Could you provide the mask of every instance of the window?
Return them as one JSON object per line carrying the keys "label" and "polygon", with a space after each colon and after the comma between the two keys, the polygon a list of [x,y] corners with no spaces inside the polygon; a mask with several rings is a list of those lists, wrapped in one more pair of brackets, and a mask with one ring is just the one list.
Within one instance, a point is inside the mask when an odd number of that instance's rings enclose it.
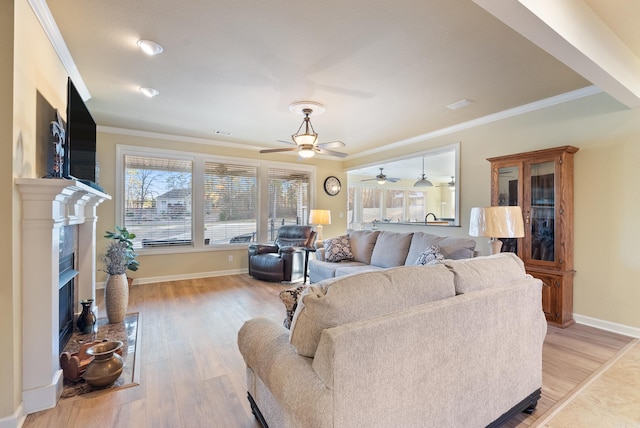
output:
{"label": "window", "polygon": [[257,167],[253,166],[214,162],[205,162],[204,169],[204,227],[205,245],[246,242],[254,241],[257,228]]}
{"label": "window", "polygon": [[135,249],[162,252],[182,252],[222,246],[244,244],[254,241],[264,242],[273,241],[280,226],[287,224],[307,224],[312,195],[310,184],[315,175],[315,166],[293,164],[226,157],[159,149],[117,145],[117,156],[121,161],[117,163],[118,191],[115,196],[118,222],[135,234],[134,245]]}
{"label": "window", "polygon": [[425,217],[426,213],[425,208],[425,192],[421,191],[408,191],[408,221],[422,221]]}
{"label": "window", "polygon": [[385,210],[383,218],[388,219],[391,221],[404,221],[405,217],[404,215],[405,195],[405,191],[398,189],[387,188],[385,191]]}
{"label": "window", "polygon": [[269,241],[273,241],[280,226],[288,224],[307,224],[309,212],[309,188],[310,176],[308,172],[294,170],[275,168],[268,168],[268,186],[269,196],[268,219]]}
{"label": "window", "polygon": [[124,155],[124,226],[130,231],[143,239],[135,241],[135,247],[152,246],[190,245],[192,238],[191,218],[192,200],[192,170],[193,162],[189,160],[133,155]]}
{"label": "window", "polygon": [[382,217],[382,189],[369,187],[361,187],[362,201],[362,217],[361,221],[365,223],[370,223],[376,220],[380,220]]}

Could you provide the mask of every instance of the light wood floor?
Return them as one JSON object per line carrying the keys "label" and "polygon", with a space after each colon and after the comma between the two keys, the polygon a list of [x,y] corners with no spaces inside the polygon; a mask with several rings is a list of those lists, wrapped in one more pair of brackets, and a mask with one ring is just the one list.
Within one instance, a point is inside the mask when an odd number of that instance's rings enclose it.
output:
{"label": "light wood floor", "polygon": [[[244,363],[236,345],[237,332],[245,320],[258,316],[263,316],[282,322],[284,309],[278,297],[279,291],[290,286],[257,281],[245,274],[231,276],[140,285],[131,287],[129,312],[140,312],[139,350],[137,368],[140,372],[140,386],[108,392],[91,398],[78,397],[59,401],[57,407],[27,416],[23,427],[154,427],[188,428],[199,427],[259,427],[250,411],[246,396]],[[543,393],[536,412],[530,416],[517,416],[507,427],[527,427],[531,425],[608,361],[632,339],[627,337],[579,325],[565,329],[549,328],[543,351]],[[106,312],[100,307],[101,316]]]}

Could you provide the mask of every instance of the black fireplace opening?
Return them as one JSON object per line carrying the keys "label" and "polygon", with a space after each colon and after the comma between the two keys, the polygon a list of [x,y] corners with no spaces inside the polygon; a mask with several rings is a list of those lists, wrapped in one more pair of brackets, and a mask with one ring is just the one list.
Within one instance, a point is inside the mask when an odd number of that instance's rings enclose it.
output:
{"label": "black fireplace opening", "polygon": [[75,288],[74,279],[78,272],[74,268],[74,253],[61,257],[59,264],[59,352],[62,352],[65,346],[69,340],[73,332],[75,301]]}

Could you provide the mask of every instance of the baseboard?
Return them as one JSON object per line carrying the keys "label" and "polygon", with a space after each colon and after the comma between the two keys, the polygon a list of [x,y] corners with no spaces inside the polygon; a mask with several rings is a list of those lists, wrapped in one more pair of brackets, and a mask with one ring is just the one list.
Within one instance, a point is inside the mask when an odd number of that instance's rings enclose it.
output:
{"label": "baseboard", "polygon": [[574,318],[577,323],[620,334],[636,338],[640,338],[640,328],[633,327],[617,323],[612,322],[578,314],[574,314]]}
{"label": "baseboard", "polygon": [[0,419],[0,428],[18,428],[22,426],[25,420],[26,416],[24,412],[24,408],[22,402],[12,415]]}
{"label": "baseboard", "polygon": [[[242,274],[248,273],[248,269],[233,269],[235,270],[230,270],[206,272],[202,272],[190,274],[186,274],[162,276],[155,277],[137,278],[134,279],[133,284],[147,284],[161,282],[195,279]],[[104,281],[96,284],[98,289],[104,289]]]}
{"label": "baseboard", "polygon": [[22,396],[24,411],[28,414],[55,407],[61,395],[63,387],[63,373],[61,369],[57,369],[54,373],[50,384],[22,391]]}

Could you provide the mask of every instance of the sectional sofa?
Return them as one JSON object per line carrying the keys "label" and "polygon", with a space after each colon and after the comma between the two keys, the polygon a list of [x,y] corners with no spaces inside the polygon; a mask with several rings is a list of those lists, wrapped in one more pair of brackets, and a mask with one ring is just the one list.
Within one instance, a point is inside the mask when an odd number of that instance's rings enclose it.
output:
{"label": "sectional sofa", "polygon": [[547,326],[541,306],[541,281],[526,274],[521,260],[511,252],[492,256],[446,261],[430,266],[406,266],[332,278],[309,286],[300,298],[290,331],[272,319],[258,318],[247,321],[239,331],[238,346],[246,364],[248,397],[254,414],[263,427],[331,427],[335,428],[368,427],[499,427],[519,411],[532,412],[536,406],[542,384],[542,348]]}
{"label": "sectional sofa", "polygon": [[[325,240],[325,247],[315,252],[316,257],[309,260],[309,277],[311,283],[316,283],[329,278],[394,267],[415,265],[418,260],[423,253],[433,247],[437,247],[438,253],[445,259],[461,259],[473,257],[476,244],[475,240],[468,238],[445,237],[421,232],[414,232],[399,233],[387,231],[358,230],[349,232],[346,236]],[[333,261],[329,260],[331,254],[337,254]],[[343,246],[349,246],[348,250],[344,250]]]}

